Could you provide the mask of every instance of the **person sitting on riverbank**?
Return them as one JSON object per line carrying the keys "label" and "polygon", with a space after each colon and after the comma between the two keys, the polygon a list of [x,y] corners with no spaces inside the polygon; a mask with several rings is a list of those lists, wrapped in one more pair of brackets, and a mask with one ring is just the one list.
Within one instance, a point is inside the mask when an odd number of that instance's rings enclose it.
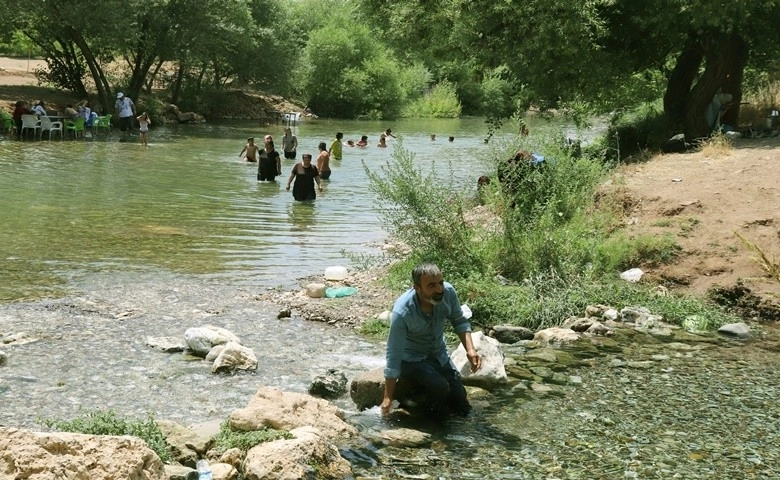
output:
{"label": "person sitting on riverbank", "polygon": [[75,121],[79,116],[79,115],[78,111],[74,108],[72,104],[68,104],[65,109],[64,112],[63,117],[68,120]]}
{"label": "person sitting on riverbank", "polygon": [[243,159],[247,162],[257,162],[257,158],[258,146],[254,142],[254,137],[249,137],[246,144],[241,151],[238,156],[241,157],[245,153],[247,154]]}
{"label": "person sitting on riverbank", "polygon": [[45,107],[45,103],[41,100],[32,108],[32,112],[37,115],[42,116],[48,116],[48,113]]}
{"label": "person sitting on riverbank", "polygon": [[380,406],[382,414],[386,415],[390,413],[397,381],[410,384],[413,397],[420,400],[414,408],[438,418],[454,413],[465,417],[471,410],[459,371],[455,367],[447,352],[444,334],[445,321],[449,322],[460,339],[473,372],[480,369],[482,361],[473,344],[470,323],[463,313],[457,292],[451,284],[444,282],[442,272],[436,264],[424,263],[415,267],[412,272],[413,286],[398,298],[393,306],[386,350],[385,385],[383,399]]}
{"label": "person sitting on riverbank", "polygon": [[28,102],[22,100],[18,100],[15,104],[14,112],[12,113],[12,117],[16,125],[16,129],[17,139],[21,139],[21,135],[23,122],[21,116],[34,113],[30,110]]}

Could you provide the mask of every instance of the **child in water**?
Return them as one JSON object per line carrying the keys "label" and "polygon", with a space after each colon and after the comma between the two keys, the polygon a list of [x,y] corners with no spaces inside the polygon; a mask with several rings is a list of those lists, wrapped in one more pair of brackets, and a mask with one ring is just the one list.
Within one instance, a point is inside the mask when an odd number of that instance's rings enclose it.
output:
{"label": "child in water", "polygon": [[257,162],[257,158],[258,146],[254,142],[254,137],[249,137],[246,144],[239,154],[240,158],[246,151],[245,161],[250,162]]}
{"label": "child in water", "polygon": [[148,146],[148,135],[149,125],[152,123],[149,117],[147,112],[145,112],[140,115],[137,118],[140,128],[140,138],[142,146]]}

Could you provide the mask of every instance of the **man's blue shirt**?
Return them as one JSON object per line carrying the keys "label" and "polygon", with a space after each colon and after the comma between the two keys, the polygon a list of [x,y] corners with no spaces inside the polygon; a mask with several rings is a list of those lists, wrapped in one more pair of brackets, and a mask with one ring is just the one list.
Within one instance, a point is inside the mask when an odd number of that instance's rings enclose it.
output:
{"label": "man's blue shirt", "polygon": [[443,366],[450,360],[444,339],[445,320],[449,320],[455,332],[459,334],[471,330],[470,322],[464,317],[456,290],[451,284],[444,282],[443,302],[434,306],[432,314],[423,313],[420,308],[419,300],[415,290],[411,288],[397,299],[393,307],[387,344],[385,378],[396,378],[400,377],[402,361],[417,362],[433,356]]}

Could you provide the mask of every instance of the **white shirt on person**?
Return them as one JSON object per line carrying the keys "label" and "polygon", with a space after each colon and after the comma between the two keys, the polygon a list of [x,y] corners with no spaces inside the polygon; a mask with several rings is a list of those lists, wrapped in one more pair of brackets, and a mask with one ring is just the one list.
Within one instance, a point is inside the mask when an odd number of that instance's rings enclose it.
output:
{"label": "white shirt on person", "polygon": [[35,114],[39,115],[48,116],[48,114],[44,108],[40,105],[35,105],[32,110]]}
{"label": "white shirt on person", "polygon": [[120,99],[116,99],[115,106],[119,113],[119,117],[122,118],[126,117],[133,116],[133,109],[134,103],[129,97],[125,96]]}

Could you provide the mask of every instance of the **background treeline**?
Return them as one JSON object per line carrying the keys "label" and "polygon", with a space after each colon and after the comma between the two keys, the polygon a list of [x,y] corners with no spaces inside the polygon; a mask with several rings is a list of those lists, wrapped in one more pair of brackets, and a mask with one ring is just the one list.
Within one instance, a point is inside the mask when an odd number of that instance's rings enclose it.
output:
{"label": "background treeline", "polygon": [[664,119],[659,137],[682,131],[691,139],[710,134],[704,113],[717,92],[732,93],[735,105],[724,114],[724,122],[736,126],[747,92],[773,104],[777,93],[766,95],[777,76],[780,40],[780,0],[644,0],[527,0],[519,3],[491,0],[212,0],[48,0],[44,2],[5,0],[0,6],[0,53],[46,57],[51,68],[40,77],[51,85],[81,94],[93,93],[104,107],[109,107],[118,88],[135,98],[156,91],[183,108],[208,112],[209,103],[219,100],[218,92],[230,88],[258,89],[298,100],[320,116],[348,118],[447,117],[482,114],[498,120],[534,108],[564,112],[578,118],[657,102]]}

